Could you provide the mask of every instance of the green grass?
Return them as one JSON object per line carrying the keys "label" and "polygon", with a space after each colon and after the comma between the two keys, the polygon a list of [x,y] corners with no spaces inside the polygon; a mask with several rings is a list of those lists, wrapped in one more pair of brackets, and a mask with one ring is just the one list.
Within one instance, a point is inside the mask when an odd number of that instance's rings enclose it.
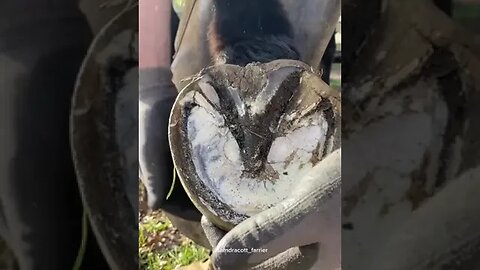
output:
{"label": "green grass", "polygon": [[194,262],[203,261],[208,258],[208,250],[205,249],[191,242],[173,248],[165,252],[153,252],[142,254],[140,254],[140,258],[142,266],[142,269],[148,269],[155,270],[159,269],[166,270],[172,270],[179,266],[183,266],[188,265]]}
{"label": "green grass", "polygon": [[332,66],[330,76],[330,86],[335,89],[341,90],[341,64],[339,63],[334,63]]}
{"label": "green grass", "polygon": [[331,79],[330,82],[330,86],[333,88],[341,90],[341,80]]}
{"label": "green grass", "polygon": [[147,217],[142,224],[140,232],[143,233],[155,233],[164,231],[169,228],[173,226],[169,220],[165,218],[160,218],[158,219],[154,217]]}
{"label": "green grass", "polygon": [[480,4],[476,3],[456,3],[453,12],[453,16],[454,20],[468,29],[473,33],[480,34],[480,30],[478,26],[478,21],[480,17]]}
{"label": "green grass", "polygon": [[456,3],[455,6],[453,14],[455,18],[478,18],[480,15],[480,5],[476,3]]}
{"label": "green grass", "polygon": [[179,266],[183,266],[188,265],[194,262],[203,261],[207,259],[209,255],[209,251],[206,249],[197,245],[191,241],[183,237],[181,244],[175,245],[167,248],[157,249],[155,243],[159,240],[157,236],[162,232],[165,232],[174,230],[173,226],[169,220],[164,216],[151,215],[143,218],[141,223],[139,225],[139,247],[140,269],[157,270],[172,270]]}

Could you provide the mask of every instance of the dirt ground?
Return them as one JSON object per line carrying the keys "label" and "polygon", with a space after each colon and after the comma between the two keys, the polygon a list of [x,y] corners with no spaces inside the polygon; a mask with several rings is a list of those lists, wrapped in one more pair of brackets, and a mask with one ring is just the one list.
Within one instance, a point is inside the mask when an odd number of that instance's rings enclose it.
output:
{"label": "dirt ground", "polygon": [[[180,245],[189,239],[184,236],[174,227],[170,223],[163,213],[160,211],[153,212],[148,209],[145,192],[142,186],[140,189],[140,202],[139,221],[139,225],[145,227],[145,240],[146,240],[140,248],[144,248],[152,251],[161,252],[173,247]],[[153,225],[160,222],[163,225]]]}
{"label": "dirt ground", "polygon": [[140,196],[139,229],[139,247],[140,269],[156,270],[157,269],[172,270],[179,266],[183,266],[188,265],[194,262],[201,262],[208,258],[209,251],[197,245],[180,233],[171,223],[161,211],[152,212],[148,210],[144,189],[140,187]]}

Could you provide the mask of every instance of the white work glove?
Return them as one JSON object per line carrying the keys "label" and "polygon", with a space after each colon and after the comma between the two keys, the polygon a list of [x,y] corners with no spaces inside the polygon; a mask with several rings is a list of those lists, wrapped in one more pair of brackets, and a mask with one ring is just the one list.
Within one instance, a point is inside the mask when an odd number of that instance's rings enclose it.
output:
{"label": "white work glove", "polygon": [[398,224],[398,230],[392,233],[391,237],[386,239],[383,248],[381,248],[377,258],[368,269],[375,270],[404,270],[427,269],[479,269],[480,265],[480,239],[479,235],[480,219],[480,198],[478,194],[480,187],[480,166],[463,172],[457,178],[452,180],[438,193],[413,213],[411,217],[402,224]]}
{"label": "white work glove", "polygon": [[[341,150],[339,149],[330,154],[312,169],[310,173],[299,181],[297,188],[292,192],[291,196],[277,205],[267,210],[249,218],[226,233],[208,221],[206,217],[202,217],[202,226],[213,248],[211,261],[215,269],[316,269],[329,270],[340,269],[341,257],[341,196],[340,192],[341,184]],[[255,251],[251,249],[264,249]]]}

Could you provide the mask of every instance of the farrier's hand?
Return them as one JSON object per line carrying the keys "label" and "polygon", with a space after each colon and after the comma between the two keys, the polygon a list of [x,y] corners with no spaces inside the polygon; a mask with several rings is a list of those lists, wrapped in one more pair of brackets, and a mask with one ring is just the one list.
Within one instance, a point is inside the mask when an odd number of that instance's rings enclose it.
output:
{"label": "farrier's hand", "polygon": [[[223,232],[203,217],[202,225],[211,244],[214,248],[211,259],[213,266],[217,269],[320,269],[331,270],[340,269],[341,236],[341,215],[340,182],[341,150],[336,150],[313,168],[311,172],[300,181],[297,188],[288,199],[273,207],[244,221],[227,233]],[[248,253],[242,252],[238,253],[226,252],[230,249],[265,249]]]}
{"label": "farrier's hand", "polygon": [[164,201],[173,179],[173,165],[169,148],[168,137],[168,122],[171,108],[175,100],[177,93],[175,87],[171,81],[171,72],[169,68],[152,68],[148,69],[140,69],[139,104],[139,162],[141,179],[146,187],[149,207],[153,209],[158,209]]}

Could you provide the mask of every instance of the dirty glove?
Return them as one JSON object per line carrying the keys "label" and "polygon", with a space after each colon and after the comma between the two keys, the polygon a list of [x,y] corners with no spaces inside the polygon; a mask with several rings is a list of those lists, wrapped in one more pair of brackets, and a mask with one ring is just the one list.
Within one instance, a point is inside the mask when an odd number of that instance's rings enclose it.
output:
{"label": "dirty glove", "polygon": [[377,270],[443,269],[479,269],[480,263],[480,239],[477,234],[480,226],[480,198],[478,194],[480,187],[480,165],[475,168],[465,170],[454,179],[450,180],[446,186],[413,212],[411,216],[402,223],[396,225],[389,238],[385,239],[377,253],[378,257],[371,261],[371,266],[366,269]]}
{"label": "dirty glove", "polygon": [[165,200],[173,178],[173,165],[169,148],[168,137],[168,121],[171,108],[175,100],[177,93],[176,89],[171,80],[172,75],[169,68],[152,68],[150,69],[140,69],[139,74],[140,78],[139,109],[139,155],[140,177],[147,191],[148,203],[149,207],[153,209],[158,209]]}
{"label": "dirty glove", "polygon": [[291,196],[277,205],[267,210],[249,218],[235,227],[227,234],[207,220],[206,217],[202,217],[202,226],[213,248],[211,260],[215,269],[316,269],[329,270],[340,269],[341,239],[341,207],[340,188],[341,150],[336,150],[313,168],[310,173],[299,181],[297,189],[292,192]]}

